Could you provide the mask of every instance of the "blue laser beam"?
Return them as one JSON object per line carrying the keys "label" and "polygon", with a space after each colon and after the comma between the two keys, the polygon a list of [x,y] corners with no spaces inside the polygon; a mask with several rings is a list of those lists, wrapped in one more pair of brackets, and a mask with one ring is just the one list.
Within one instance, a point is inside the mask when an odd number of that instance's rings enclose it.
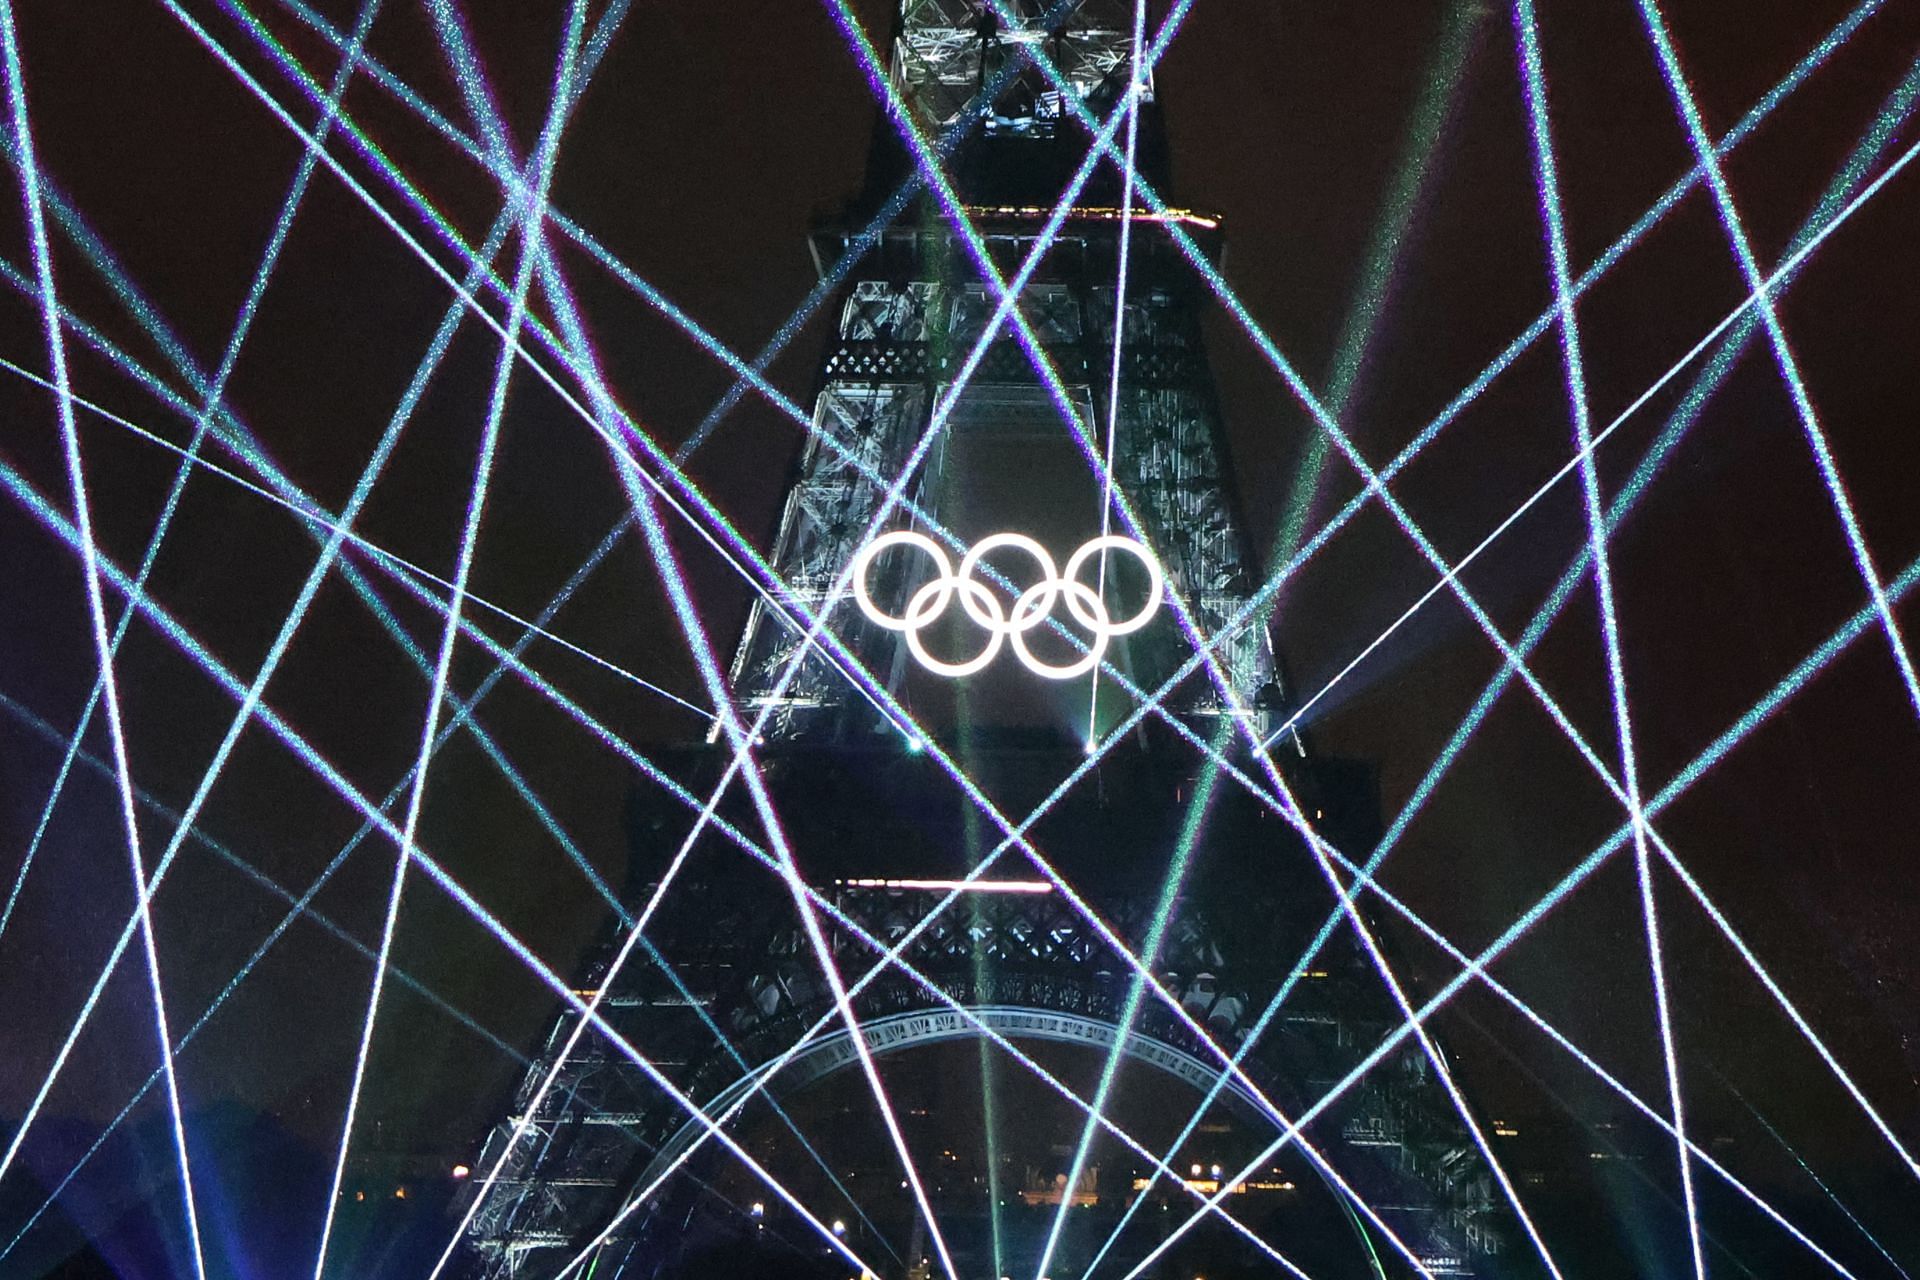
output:
{"label": "blue laser beam", "polygon": [[[197,828],[192,838],[270,894],[292,907],[185,1032],[174,1041],[173,1054],[178,1058],[297,919],[307,919],[371,961],[375,952],[311,903],[343,858],[326,869],[305,894],[297,896],[222,843]],[[164,1080],[164,1067],[155,1069],[20,1227],[0,1249],[0,1260],[4,1260],[54,1205],[140,1103]],[[460,1026],[512,1060],[526,1062],[523,1054],[403,969],[395,967],[394,978]],[[0,706],[64,754],[68,736],[20,702],[0,690]],[[142,808],[177,827],[180,814],[143,791],[136,792]],[[112,783],[112,765],[83,750],[74,759]]]}
{"label": "blue laser beam", "polygon": [[[866,1264],[840,1241],[759,1164],[618,1032],[587,1007],[565,980],[545,964],[416,842],[410,858],[444,893],[571,1008],[582,1014],[616,1049],[654,1082],[671,1100],[738,1157],[752,1173],[817,1228],[829,1245],[859,1267]],[[383,815],[357,788],[262,700],[255,707],[252,715],[306,767],[397,846],[402,830]],[[132,595],[128,576],[103,555],[97,561],[114,589],[134,600],[145,618],[238,702],[246,696],[246,686],[167,612],[145,595]],[[11,467],[0,461],[0,481],[43,526],[78,553],[82,543],[78,529]]]}
{"label": "blue laser beam", "polygon": [[[148,896],[150,883],[144,865],[124,723],[115,674],[83,462],[73,404],[51,252],[39,188],[39,170],[29,124],[25,82],[11,0],[0,0],[0,43],[4,52],[9,110],[51,371],[58,390],[55,400],[68,479],[71,488],[93,640],[116,775],[116,787],[137,907],[136,911],[151,996],[158,1050],[164,1075],[185,1220],[195,1277],[205,1280],[206,1269],[188,1141],[171,1050],[172,1041]],[[0,1163],[1,1177],[17,1155],[28,1131],[24,1121],[17,1128]],[[72,1040],[63,1045],[55,1066],[63,1064],[72,1048]],[[36,1109],[47,1095],[43,1089],[35,1100]]]}
{"label": "blue laser beam", "polygon": [[[1842,647],[1845,642],[1865,627],[1870,614],[1856,616],[1850,635],[1845,630],[1792,675],[1776,690],[1774,698],[1756,708],[1706,754],[1689,767],[1695,779],[1742,736],[1760,723]],[[305,762],[328,779],[329,783],[346,796],[357,797],[358,793],[319,756],[308,748],[269,710],[263,709],[263,722],[294,749]],[[238,695],[240,684],[229,675],[168,617],[149,601],[141,600],[141,609],[161,625],[163,632],[208,666],[212,673],[221,678],[225,686]],[[0,477],[29,507],[42,522],[72,544],[78,538],[61,517],[8,469],[0,469]],[[442,873],[438,873],[435,880],[481,920],[489,919],[481,908]],[[1507,946],[1552,904],[1543,902],[1533,913],[1515,925],[1503,942]],[[1623,836],[1617,835],[1612,845],[1605,847],[1589,860],[1583,869],[1587,875],[1619,844]],[[1902,590],[1920,580],[1920,564],[1916,564],[1900,585]],[[1655,803],[1661,805],[1672,798],[1683,779],[1678,779]],[[1570,889],[1582,873],[1578,872],[1560,887],[1563,892]],[[115,585],[124,591],[124,577],[115,576]],[[983,863],[972,875],[981,874],[987,865]],[[422,854],[423,865],[435,870]],[[107,566],[110,574],[118,575],[109,562]],[[915,932],[933,918],[931,914]],[[1482,956],[1482,964],[1490,957]]]}
{"label": "blue laser beam", "polygon": [[[1104,1063],[1093,1094],[1092,1109],[1074,1150],[1063,1187],[1060,1207],[1054,1216],[1035,1271],[1036,1277],[1047,1276],[1094,1138],[1096,1126],[1092,1117],[1103,1114],[1144,996],[1144,984],[1135,976],[1130,982],[1117,1021],[1117,1035]],[[1195,800],[1180,831],[1139,954],[1147,967],[1157,964],[1163,942],[1191,864],[1218,773],[1212,770],[1197,783]],[[1232,729],[1224,722],[1215,728],[1215,745],[1224,748]]]}
{"label": "blue laser beam", "polygon": [[[209,428],[213,406],[220,400],[253,322],[316,164],[310,152],[302,157],[274,225],[199,413],[195,415],[194,433],[183,461],[174,476],[135,578],[142,588],[150,575],[166,533],[176,513],[186,483]],[[96,681],[58,770],[4,908],[0,908],[0,937],[4,934],[19,894],[41,844],[83,738],[97,708],[103,687]],[[367,0],[347,47],[347,57],[337,72],[316,133],[324,141],[354,68],[354,62],[381,4],[381,0]],[[132,610],[124,610],[116,624],[108,651],[116,657],[131,622]]]}
{"label": "blue laser beam", "polygon": [[1856,1227],[1862,1236],[1904,1280],[1913,1280],[1910,1275],[1866,1225],[1828,1185],[1779,1131],[1744,1095],[1722,1076],[1722,1082],[1756,1121],[1807,1176],[1830,1202]]}
{"label": "blue laser beam", "polygon": [[[398,433],[416,405],[432,371],[444,355],[462,310],[451,307],[375,454],[338,528],[348,527],[397,440]],[[39,1113],[132,936],[136,921],[128,922],[76,1018],[66,1040],[19,1125],[13,1141],[14,1152]],[[242,701],[242,712],[234,721],[184,813],[184,820],[141,893],[141,911],[179,851],[184,832],[190,828],[248,718],[248,701]],[[312,599],[327,566],[337,555],[344,534],[332,533],[294,611],[290,614],[254,681],[252,703],[256,705],[267,678],[271,675]],[[496,225],[496,235],[503,238],[510,221],[504,219]],[[324,162],[333,163],[316,144],[309,149]],[[12,1157],[0,1157],[0,1173],[4,1172]],[[192,22],[176,6],[175,11],[185,21]],[[498,241],[489,245],[489,252],[497,251]]]}
{"label": "blue laser beam", "polygon": [[1515,0],[1513,15],[1538,191],[1556,304],[1568,400],[1581,457],[1581,487],[1588,531],[1588,556],[1593,572],[1626,802],[1633,824],[1636,875],[1682,1186],[1684,1208],[1696,1280],[1705,1280],[1705,1263],[1691,1163],[1688,1156],[1682,1085],[1671,1019],[1669,992],[1648,851],[1647,825],[1641,807],[1636,756],[1599,481],[1592,451],[1592,430],[1579,326],[1572,291],[1565,225],[1549,114],[1548,91],[1532,0]]}
{"label": "blue laser beam", "polygon": [[[613,454],[677,617],[721,717],[721,722],[738,748],[736,759],[746,756],[746,740],[732,714],[711,648],[693,608],[649,495],[633,476],[634,466],[617,447]],[[750,765],[746,777],[767,832],[782,854],[782,869],[792,888],[824,972],[838,993],[841,987],[827,945],[798,886],[797,873],[757,775]],[[587,388],[604,416],[606,391],[592,365],[592,353],[578,325],[565,285],[550,257],[540,263],[543,284],[577,357],[589,373]],[[493,110],[473,59],[464,49],[464,36],[456,23],[442,21],[437,25],[476,119],[491,117]],[[950,1266],[951,1261],[923,1190],[918,1189],[917,1176],[878,1076],[868,1063],[867,1073],[879,1107],[917,1195],[937,1248]],[[541,257],[538,219],[528,224],[528,263]],[[539,1092],[548,1089],[578,1038],[575,1034],[557,1058]],[[637,922],[615,960],[615,968],[624,963],[641,931]],[[841,1011],[856,1039],[861,1033],[842,992]],[[504,147],[504,135],[495,124],[491,130],[497,146]],[[496,1161],[481,1194],[498,1174],[501,1161]],[[506,341],[510,350],[517,335],[509,334]],[[665,888],[665,880],[655,893],[655,903]],[[436,1274],[449,1255],[443,1254]]]}
{"label": "blue laser beam", "polygon": [[[1145,0],[1136,0],[1128,66],[1129,78],[1126,100],[1127,118],[1115,284],[1114,336],[1108,394],[1108,409],[1100,513],[1102,537],[1110,535],[1113,499],[1115,452],[1126,323],[1126,302],[1133,223],[1133,184],[1136,176],[1140,101],[1144,88],[1137,57],[1145,48]],[[1036,1275],[1046,1273],[1071,1196],[1064,1197]],[[1087,740],[1092,741],[1096,728],[1099,671],[1096,665],[1090,680]],[[1100,556],[1097,589],[1104,597],[1107,556]],[[1068,1179],[1070,1187],[1078,1173]]]}
{"label": "blue laser beam", "polygon": [[[1608,514],[1609,530],[1618,526],[1641,497],[1657,470],[1729,375],[1759,324],[1750,314],[1723,339],[1625,485]],[[1873,122],[1789,246],[1797,249],[1846,202],[1893,140],[1920,93],[1920,62],[1916,62],[1882,107]],[[1470,736],[1514,677],[1504,667],[1492,679],[1392,823],[1361,872],[1370,879],[1462,751]],[[1772,979],[1754,962],[1758,974],[1877,1127],[1912,1168],[1914,1162],[1891,1129]],[[1324,922],[1248,1034],[1238,1053],[1249,1052],[1331,937],[1341,916],[1337,908]],[[1534,649],[1584,578],[1589,561],[1585,551],[1571,565],[1529,623],[1519,645],[1523,653]],[[1228,1079],[1223,1074],[1207,1094],[1173,1147],[1185,1141]],[[1691,877],[1676,862],[1675,871],[1691,886]],[[1781,277],[1781,288],[1793,278],[1791,270]],[[1745,945],[1730,933],[1737,950]]]}
{"label": "blue laser beam", "polygon": [[[1920,713],[1920,685],[1904,638],[1892,614],[1875,562],[1861,529],[1786,334],[1771,299],[1762,294],[1758,311],[1777,363],[1845,535],[1852,557],[1878,612],[1900,674],[1916,713]],[[1761,273],[1722,166],[1708,139],[1703,121],[1658,6],[1653,0],[1639,0],[1639,7],[1661,70],[1705,175],[1725,233],[1747,287],[1758,290]]]}
{"label": "blue laser beam", "polygon": [[[516,340],[527,309],[528,294],[539,252],[539,227],[552,178],[569,90],[585,29],[585,0],[575,0],[570,9],[548,114],[536,152],[536,188],[520,212],[521,254],[506,333],[497,362],[458,553],[453,589],[447,607],[401,839],[387,899],[373,982],[358,1046],[314,1268],[314,1280],[324,1280],[334,1223],[387,974],[387,969],[424,802],[425,791],[469,577],[472,568],[516,356]],[[437,20],[445,6],[434,5]]]}
{"label": "blue laser beam", "polygon": [[[1680,797],[1827,667],[1858,637],[1877,623],[1878,613],[1871,604],[1859,611],[1687,765],[1644,806],[1649,821]],[[1422,1006],[1419,1017],[1428,1019],[1476,977],[1498,993],[1505,991],[1486,972],[1486,966],[1499,958],[1631,840],[1631,822],[1619,828],[1478,954],[1468,959],[1435,931],[1427,934],[1466,966]],[[1395,1049],[1412,1030],[1404,1025],[1395,1029],[1322,1098],[1299,1122],[1302,1127]],[[1889,584],[1892,599],[1899,599],[1920,582],[1920,559]],[[1372,886],[1376,895],[1418,927],[1423,927],[1417,916],[1377,883]],[[1571,1044],[1509,992],[1505,997],[1560,1044]],[[1739,1187],[1738,1183],[1706,1152],[1694,1144],[1691,1156]],[[1290,1137],[1284,1134],[1236,1176],[1243,1177],[1283,1147]],[[1816,1252],[1818,1248],[1751,1192],[1748,1197]],[[1192,1226],[1196,1218],[1172,1232],[1149,1262]],[[1672,1132],[1667,1118],[1639,1103],[1653,1121]],[[1597,1064],[1582,1058],[1603,1080],[1613,1081]],[[1920,143],[1905,155],[1920,153]],[[1620,1087],[1623,1096],[1638,1098]],[[1844,1275],[1846,1269],[1828,1259]]]}
{"label": "blue laser beam", "polygon": [[[1412,111],[1390,187],[1382,199],[1382,219],[1376,224],[1360,278],[1360,291],[1343,322],[1325,398],[1343,421],[1358,391],[1374,339],[1380,328],[1400,262],[1414,233],[1414,222],[1430,177],[1443,148],[1443,130],[1455,109],[1472,59],[1475,32],[1490,10],[1473,0],[1458,0],[1449,8],[1444,32],[1421,79],[1420,97]],[[1268,561],[1281,564],[1297,552],[1329,466],[1325,436],[1314,432],[1305,443]]]}

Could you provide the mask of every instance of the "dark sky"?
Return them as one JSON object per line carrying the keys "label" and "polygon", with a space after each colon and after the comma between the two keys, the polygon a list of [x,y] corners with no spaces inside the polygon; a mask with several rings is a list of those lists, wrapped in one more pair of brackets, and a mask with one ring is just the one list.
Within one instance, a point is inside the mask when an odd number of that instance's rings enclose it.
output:
{"label": "dark sky", "polygon": [[[1180,202],[1224,217],[1227,279],[1312,386],[1326,387],[1423,91],[1451,30],[1467,51],[1347,415],[1356,447],[1381,466],[1552,301],[1510,23],[1500,7],[1200,0],[1160,72]],[[822,5],[637,0],[564,136],[552,199],[643,278],[742,354],[759,350],[812,284],[804,231],[859,188],[875,104]],[[1884,636],[1872,630],[1661,820],[1662,832],[1904,1134],[1916,1133],[1920,974],[1912,959],[1920,735]],[[1867,601],[1805,438],[1764,343],[1752,343],[1610,547],[1643,788],[1657,789]],[[21,4],[22,55],[40,162],[205,369],[215,366],[301,153],[296,141],[159,3]],[[446,288],[324,168],[315,174],[227,395],[288,476],[332,509],[343,503],[450,298]],[[1817,252],[1781,312],[1866,538],[1888,578],[1920,556],[1914,488],[1920,261],[1912,231],[1920,178],[1904,172]],[[1385,882],[1469,950],[1485,943],[1615,827],[1619,810],[1524,690],[1505,696],[1396,853]],[[1691,165],[1688,144],[1631,3],[1548,0],[1540,16],[1573,262],[1582,270]],[[132,901],[113,790],[83,765],[61,804],[0,944],[0,1116],[25,1109]],[[263,1113],[300,1143],[328,1150],[344,1099],[368,967],[332,937],[301,923],[180,1062],[189,1106]],[[1708,1069],[1726,1073],[1842,1181],[1868,1185],[1898,1169],[1670,876],[1663,879],[1679,1037],[1699,1057],[1701,1106],[1734,1114]],[[623,500],[600,444],[546,387],[515,378],[471,588],[523,616],[535,614],[619,516]],[[1579,307],[1594,423],[1608,423],[1746,295],[1709,200],[1696,190]],[[282,508],[204,472],[192,480],[152,578],[153,596],[247,680],[311,565],[313,544]],[[1920,3],[1890,0],[1728,162],[1760,262],[1772,265],[1920,50]],[[434,765],[421,840],[551,966],[568,974],[604,919],[597,901],[470,740],[458,740]],[[1385,814],[1395,815],[1499,662],[1462,607],[1442,595],[1334,688],[1310,721],[1321,749],[1379,764]],[[370,796],[384,796],[417,751],[425,685],[336,576],[322,590],[266,700]],[[1446,557],[1460,557],[1566,461],[1573,435],[1552,336],[1523,356],[1394,486]],[[1621,861],[1516,952],[1516,987],[1658,1097],[1638,908]],[[356,527],[364,537],[440,574],[450,574],[498,341],[466,322]],[[358,1145],[457,1151],[497,1112],[514,1067],[409,994],[383,1015]],[[76,561],[13,502],[0,503],[0,694],[68,732],[96,674]],[[1431,569],[1373,505],[1302,571],[1274,625],[1297,686],[1318,691],[1434,581]],[[582,254],[562,258],[620,402],[664,445],[684,439],[731,383],[728,371]],[[205,831],[298,892],[359,823],[258,727],[247,730],[201,821]],[[1728,128],[1849,12],[1842,2],[1674,2],[1669,17],[1709,130]],[[589,859],[618,885],[627,766],[511,680],[489,699],[484,720]],[[176,810],[190,797],[234,705],[147,626],[135,625],[118,662],[136,783]],[[155,907],[175,1028],[194,1019],[282,914],[277,901],[192,845]],[[552,1011],[549,997],[436,890],[411,880],[394,958],[512,1045],[527,1045]],[[1251,541],[1268,547],[1312,422],[1244,335],[1216,307],[1207,329]],[[54,1177],[72,1135],[107,1120],[156,1063],[137,949],[81,1042],[19,1176]],[[571,642],[696,702],[700,685],[637,543],[618,550],[554,625]],[[800,436],[776,411],[749,396],[689,468],[734,526],[765,550]],[[1569,478],[1475,564],[1464,581],[1511,638],[1585,540],[1578,484]],[[84,411],[80,428],[101,544],[118,565],[138,565],[178,458]],[[486,175],[372,84],[356,80],[345,109],[472,242],[499,209]],[[539,133],[564,7],[488,1],[467,6],[475,39],[521,150]],[[1533,669],[1604,758],[1616,757],[1598,614],[1588,587],[1549,634]],[[641,745],[691,741],[701,721],[546,641],[529,658],[559,686]],[[0,719],[0,870],[11,885],[59,762],[59,750],[12,712]],[[11,373],[0,379],[0,459],[64,511],[70,503],[51,396]],[[421,6],[397,0],[376,20],[368,49],[464,129],[469,121]],[[176,389],[187,385],[79,252],[55,232],[62,299]],[[372,840],[316,902],[361,939],[377,938],[392,850]],[[179,444],[192,424],[76,342],[75,389]],[[749,597],[723,564],[682,526],[675,530],[707,628],[727,654]],[[1691,369],[1601,447],[1598,469],[1611,496],[1665,424]],[[34,301],[0,290],[0,356],[39,374],[47,362]],[[234,21],[199,0],[188,8],[305,123],[314,118]],[[292,13],[263,0],[260,17],[322,82],[336,58]],[[773,376],[804,400],[824,329],[810,326]],[[1564,1083],[1560,1064],[1486,1002],[1470,1011]],[[0,256],[32,272],[17,199],[0,204]],[[430,649],[435,619],[380,579],[403,624]],[[416,235],[423,225],[358,158],[346,163]],[[1312,528],[1359,489],[1336,460]],[[247,1159],[209,1142],[213,1177],[240,1182]],[[463,649],[453,685],[468,691],[488,668]],[[1508,1067],[1487,1065],[1483,1088],[1519,1097]],[[1920,137],[1903,122],[1873,172]],[[885,35],[886,5],[866,0],[869,30]],[[143,825],[150,865],[170,829]],[[1429,982],[1452,970],[1412,948]]]}

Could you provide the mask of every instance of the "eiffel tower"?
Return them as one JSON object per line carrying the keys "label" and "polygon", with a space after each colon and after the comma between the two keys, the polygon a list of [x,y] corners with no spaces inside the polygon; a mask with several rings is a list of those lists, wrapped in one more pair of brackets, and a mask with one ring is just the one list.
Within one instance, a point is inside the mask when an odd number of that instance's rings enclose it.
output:
{"label": "eiffel tower", "polygon": [[[1122,0],[905,0],[895,15],[891,78],[905,115],[937,151],[979,243],[967,245],[931,193],[895,199],[916,169],[893,112],[877,122],[865,190],[810,238],[823,277],[851,257],[813,401],[813,421],[771,545],[785,591],[755,601],[734,656],[729,683],[801,874],[817,893],[836,964],[852,983],[891,945],[913,972],[884,967],[852,1002],[943,1236],[931,1242],[785,885],[741,850],[762,832],[736,786],[718,811],[740,839],[702,833],[637,952],[609,986],[617,929],[582,978],[611,1024],[765,1167],[886,1280],[946,1275],[943,1250],[960,1280],[1031,1273],[1047,1250],[1054,1273],[1174,1275],[1279,1273],[1242,1234],[1214,1219],[1154,1258],[1172,1228],[1277,1133],[1272,1109],[1299,1115],[1394,1028],[1394,1010],[1346,927],[1301,966],[1333,900],[1301,839],[1259,799],[1216,777],[1194,740],[1231,750],[1240,721],[1264,739],[1292,695],[1265,629],[1248,621],[1258,577],[1238,516],[1200,330],[1199,282],[1173,231],[1210,259],[1222,249],[1218,218],[1178,207],[1122,213],[1129,189],[1116,165],[1093,162],[1075,104],[1101,122],[1122,108],[1136,77],[1133,5]],[[461,1255],[472,1276],[586,1276],[845,1276],[850,1266],[631,1062],[588,1033],[535,1101],[576,1020],[559,1018],[474,1168],[503,1167],[474,1207]],[[1418,1049],[1386,1058],[1309,1130],[1324,1169],[1289,1146],[1231,1188],[1234,1216],[1312,1276],[1491,1275],[1511,1233],[1477,1154]],[[1060,559],[1107,531],[1136,537],[1179,604],[1105,645],[1097,673],[1047,680],[1006,651],[965,681],[943,675],[985,643],[960,606],[911,635],[894,623],[974,588],[928,593],[933,557],[917,544],[864,559],[870,614],[845,598],[845,576],[877,533],[917,532],[955,561],[981,540],[1015,531]],[[633,902],[644,900],[668,869],[732,753],[710,742],[656,757],[683,794],[644,786],[630,804]],[[1339,848],[1369,849],[1378,834],[1370,770],[1320,756],[1292,732],[1275,747],[1288,788]],[[1103,1138],[1073,1160],[1085,1115],[995,1044],[991,1031],[1085,1099],[1116,1041],[1126,1054],[1107,1114],[1142,1147]],[[1115,553],[1077,575],[1118,616],[1158,601],[1140,566]],[[1163,196],[1172,186],[1159,101],[1140,75],[1136,168]],[[1038,878],[1007,842],[946,769],[949,761],[1013,824],[1048,805],[1024,833],[1061,880]],[[1018,626],[1027,554],[1004,545],[977,577]],[[1151,969],[1173,1000],[1128,1001],[1133,970],[1064,888],[1136,954],[1159,927]],[[1071,622],[1018,634],[1038,666],[1070,667],[1092,641]],[[989,335],[1003,294],[979,262],[1012,279],[1032,255],[1011,322]],[[1176,848],[1190,855],[1177,897],[1160,900]],[[1192,668],[1195,635],[1214,641],[1215,669]],[[980,883],[935,915],[951,884],[972,872]],[[807,622],[824,611],[832,643]],[[1165,715],[1131,715],[1154,697]]]}

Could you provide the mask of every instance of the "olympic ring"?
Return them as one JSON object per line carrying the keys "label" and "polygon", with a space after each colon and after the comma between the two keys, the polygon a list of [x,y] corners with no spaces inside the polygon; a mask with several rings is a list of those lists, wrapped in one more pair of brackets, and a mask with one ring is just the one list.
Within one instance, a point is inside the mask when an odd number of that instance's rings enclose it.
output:
{"label": "olympic ring", "polygon": [[[1112,639],[1142,629],[1157,612],[1164,585],[1163,572],[1154,557],[1135,539],[1106,534],[1088,541],[1071,556],[1062,571],[1041,543],[1023,534],[1004,532],[985,537],[966,552],[956,570],[945,550],[929,536],[910,530],[897,530],[878,537],[857,552],[851,568],[855,600],[868,619],[884,629],[905,634],[909,649],[923,668],[946,678],[974,675],[992,663],[1009,638],[1021,664],[1044,679],[1063,680],[1086,674],[1100,664]],[[1123,551],[1135,557],[1145,569],[1150,583],[1146,603],[1131,617],[1115,622],[1100,592],[1077,577],[1089,560],[1110,551]],[[890,615],[873,602],[867,577],[875,558],[892,547],[910,547],[931,559],[938,573],[912,592],[903,615]],[[957,594],[964,614],[988,634],[983,650],[970,659],[951,663],[933,656],[923,644],[922,632],[944,615]],[[1048,619],[1062,597],[1073,620],[1092,634],[1087,651],[1072,662],[1055,664],[1036,657],[1027,644],[1028,633]],[[1039,580],[1019,592],[1009,607],[973,575],[985,555],[1010,547],[1027,555],[1040,570]]]}

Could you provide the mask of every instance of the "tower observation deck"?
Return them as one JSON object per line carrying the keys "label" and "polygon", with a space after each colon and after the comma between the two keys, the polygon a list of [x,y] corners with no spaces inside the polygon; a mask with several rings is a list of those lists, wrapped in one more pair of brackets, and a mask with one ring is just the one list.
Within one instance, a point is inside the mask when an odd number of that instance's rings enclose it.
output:
{"label": "tower observation deck", "polygon": [[[726,740],[681,745],[655,757],[681,794],[648,783],[630,801],[633,911],[671,878],[636,947],[620,921],[579,983],[657,1075],[561,1017],[479,1157],[462,1263],[472,1276],[847,1276],[850,1256],[885,1278],[995,1275],[1285,1275],[1275,1251],[1308,1276],[1491,1275],[1515,1253],[1490,1177],[1418,1044],[1379,1057],[1334,1104],[1318,1105],[1400,1021],[1347,921],[1325,928],[1336,899],[1262,778],[1276,775],[1319,835],[1343,849],[1369,849],[1377,835],[1369,769],[1318,755],[1292,731],[1270,743],[1277,774],[1263,775],[1247,745],[1282,725],[1291,692],[1254,596],[1261,580],[1240,519],[1202,339],[1194,257],[1218,259],[1220,219],[1176,204],[1159,97],[1136,49],[1134,5],[1116,0],[907,0],[897,12],[888,61],[893,104],[877,121],[865,188],[810,238],[823,277],[841,279],[804,443],[769,550],[783,586],[753,604],[728,673],[735,706],[818,928],[810,933],[757,807],[736,783],[704,824],[698,810],[735,763]],[[1136,95],[1135,169],[1168,204],[1151,208],[1086,127],[1123,116]],[[1175,1237],[1191,1210],[1222,1189],[1226,1211]],[[1249,1166],[1303,1112],[1311,1154],[1292,1141]],[[821,962],[822,947],[852,993],[843,1009]],[[920,175],[937,157],[943,191]]]}

